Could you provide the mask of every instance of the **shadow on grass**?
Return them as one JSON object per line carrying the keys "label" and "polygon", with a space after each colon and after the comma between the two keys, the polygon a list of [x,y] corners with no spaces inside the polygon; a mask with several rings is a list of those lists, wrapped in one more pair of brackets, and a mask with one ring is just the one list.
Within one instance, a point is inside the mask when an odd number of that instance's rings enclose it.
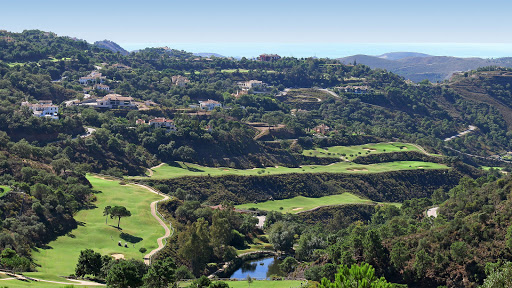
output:
{"label": "shadow on grass", "polygon": [[118,227],[115,225],[111,225],[109,224],[108,226],[112,227],[118,230],[124,230],[122,228]]}
{"label": "shadow on grass", "polygon": [[203,172],[205,171],[194,167],[190,167],[185,163],[184,162],[180,163],[173,161],[175,162],[172,162],[166,163],[170,166],[178,168],[187,169],[188,171],[195,172]]}
{"label": "shadow on grass", "polygon": [[143,238],[131,235],[127,233],[121,233],[120,236],[120,238],[128,242],[133,243],[137,243],[143,240]]}

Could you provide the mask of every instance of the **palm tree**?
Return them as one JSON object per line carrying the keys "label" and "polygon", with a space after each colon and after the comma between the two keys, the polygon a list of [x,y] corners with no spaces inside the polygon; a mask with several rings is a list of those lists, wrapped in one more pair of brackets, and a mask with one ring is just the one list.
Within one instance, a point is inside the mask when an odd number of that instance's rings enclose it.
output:
{"label": "palm tree", "polygon": [[106,224],[108,224],[107,220],[109,215],[110,215],[111,211],[111,206],[107,206],[104,208],[103,215],[104,216],[106,216]]}

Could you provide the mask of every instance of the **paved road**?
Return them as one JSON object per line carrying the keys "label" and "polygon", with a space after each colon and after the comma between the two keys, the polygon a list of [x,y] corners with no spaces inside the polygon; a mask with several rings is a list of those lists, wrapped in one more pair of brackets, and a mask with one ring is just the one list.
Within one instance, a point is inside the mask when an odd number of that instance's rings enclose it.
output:
{"label": "paved road", "polygon": [[[90,136],[97,130],[94,128],[88,127],[84,127],[86,128],[86,133],[85,133],[81,135],[80,134],[80,138],[85,138]],[[76,140],[76,137],[75,138]]]}
{"label": "paved road", "polygon": [[339,95],[338,95],[334,92],[330,90],[326,89],[319,89],[317,90],[323,91],[335,97],[339,97]]}
{"label": "paved road", "polygon": [[159,195],[164,197],[163,199],[152,202],[150,206],[152,215],[159,223],[163,227],[165,231],[165,235],[157,239],[158,247],[150,252],[144,256],[144,262],[148,265],[150,264],[150,260],[152,256],[159,251],[164,248],[165,245],[163,240],[171,236],[171,229],[157,214],[156,207],[157,209],[157,203],[163,201],[170,199],[169,195],[162,194],[159,192],[148,186],[140,184],[135,184],[150,191],[151,192]]}
{"label": "paved road", "polygon": [[461,137],[467,134],[472,132],[477,129],[477,127],[472,125],[469,125],[468,129],[464,131],[459,133],[456,135],[449,137],[443,140],[446,141],[444,142],[450,141],[456,138]]}
{"label": "paved road", "polygon": [[148,177],[152,177],[154,172],[153,169],[158,168],[165,164],[166,163],[160,163],[159,165],[149,168],[147,168],[148,174],[149,174]]}
{"label": "paved road", "polygon": [[[66,285],[87,286],[104,286],[106,285],[100,283],[82,280],[66,279],[67,280],[71,282],[65,282],[46,280],[29,277],[19,274],[9,274],[10,278],[0,279],[1,280],[16,280],[25,281],[44,282],[57,284]],[[0,274],[5,274],[7,273],[0,272]]]}

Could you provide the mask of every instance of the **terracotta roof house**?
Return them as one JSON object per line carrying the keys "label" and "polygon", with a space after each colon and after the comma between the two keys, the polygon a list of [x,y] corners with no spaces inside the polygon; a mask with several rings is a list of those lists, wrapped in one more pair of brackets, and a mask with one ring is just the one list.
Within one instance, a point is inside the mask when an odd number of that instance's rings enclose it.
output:
{"label": "terracotta roof house", "polygon": [[174,85],[181,87],[185,87],[187,83],[191,82],[186,77],[179,75],[175,75],[177,76],[172,76],[171,80]]}
{"label": "terracotta roof house", "polygon": [[135,103],[133,102],[133,98],[131,97],[127,97],[117,94],[108,94],[102,98],[97,100],[97,107],[102,108],[115,108],[113,109],[119,108],[132,109],[137,107]]}
{"label": "terracotta roof house", "polygon": [[325,134],[330,131],[330,127],[324,124],[319,124],[321,125],[316,126],[314,129],[316,133]]}
{"label": "terracotta roof house", "polygon": [[148,121],[149,125],[154,128],[165,128],[168,130],[176,131],[176,127],[173,120],[161,117],[159,118],[155,118]]}
{"label": "terracotta roof house", "polygon": [[257,80],[252,80],[248,81],[238,82],[238,86],[242,89],[244,90],[255,89],[259,89],[264,88],[267,86],[264,82]]}
{"label": "terracotta roof house", "polygon": [[96,71],[93,71],[88,75],[84,77],[80,77],[79,80],[80,84],[85,85],[87,85],[91,83],[103,83],[106,78],[106,77],[101,75],[103,74]]}
{"label": "terracotta roof house", "polygon": [[22,102],[21,106],[26,106],[28,107],[33,111],[33,115],[37,117],[45,117],[53,119],[59,119],[58,114],[58,107],[57,105],[53,105],[51,100],[41,100],[37,103]]}

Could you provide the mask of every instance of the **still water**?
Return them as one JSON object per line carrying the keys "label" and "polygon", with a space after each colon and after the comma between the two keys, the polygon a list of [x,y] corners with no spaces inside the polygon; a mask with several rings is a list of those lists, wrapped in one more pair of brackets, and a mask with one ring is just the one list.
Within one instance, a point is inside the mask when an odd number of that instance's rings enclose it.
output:
{"label": "still water", "polygon": [[261,280],[270,279],[271,276],[285,276],[283,272],[279,268],[279,264],[283,261],[273,258],[275,257],[262,258],[264,259],[254,260],[248,261],[243,264],[242,267],[237,270],[231,275],[230,279],[245,279],[248,275],[252,278],[257,280]]}

